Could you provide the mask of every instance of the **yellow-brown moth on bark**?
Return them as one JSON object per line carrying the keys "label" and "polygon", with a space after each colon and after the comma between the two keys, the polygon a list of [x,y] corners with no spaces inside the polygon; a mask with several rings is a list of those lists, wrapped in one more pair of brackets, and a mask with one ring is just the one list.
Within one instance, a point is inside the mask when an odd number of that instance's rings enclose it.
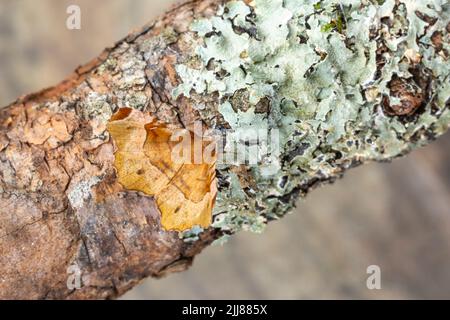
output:
{"label": "yellow-brown moth on bark", "polygon": [[[180,142],[172,139],[176,129],[171,129],[152,118],[149,114],[127,108],[121,108],[117,113],[113,115],[108,124],[108,130],[116,146],[115,163],[119,182],[125,189],[140,191],[155,198],[161,214],[161,224],[165,230],[185,231],[195,226],[207,227],[211,224],[212,212],[217,192],[215,170],[215,154],[212,162],[201,162],[189,161],[185,163],[174,161],[173,156],[175,149]],[[188,131],[191,145],[189,159],[193,157],[195,137],[193,132]],[[202,152],[208,146],[202,140],[201,145]]]}

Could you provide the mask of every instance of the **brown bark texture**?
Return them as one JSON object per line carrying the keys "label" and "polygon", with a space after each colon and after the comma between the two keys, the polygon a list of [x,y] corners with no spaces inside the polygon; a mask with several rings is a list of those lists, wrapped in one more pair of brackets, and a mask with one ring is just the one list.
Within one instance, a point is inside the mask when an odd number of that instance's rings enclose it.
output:
{"label": "brown bark texture", "polygon": [[[104,111],[111,105],[122,107],[131,102],[130,95],[141,98],[143,102],[137,101],[160,120],[182,127],[196,120],[196,114],[187,103],[173,103],[170,93],[176,83],[173,64],[188,50],[180,40],[161,36],[160,32],[170,25],[180,34],[185,32],[193,18],[212,15],[218,1],[190,1],[175,7],[157,21],[130,35],[104,51],[97,59],[79,68],[66,80],[54,87],[23,97],[0,111],[0,169],[2,177],[0,184],[1,195],[0,222],[0,299],[104,299],[120,296],[144,278],[150,276],[159,277],[171,272],[185,270],[191,263],[193,257],[214,240],[216,231],[210,230],[201,235],[201,240],[191,244],[184,243],[175,232],[163,231],[160,224],[160,214],[153,199],[138,192],[124,190],[116,181],[114,166],[113,143],[105,133],[106,127],[97,121],[98,117],[109,116],[113,110]],[[85,285],[79,290],[70,290],[67,285],[68,267],[76,264],[83,272]],[[93,187],[92,195],[84,196],[91,177],[102,176],[102,182]],[[114,59],[119,65],[108,65],[100,71],[99,66]],[[70,193],[82,201],[78,205],[70,200]],[[145,64],[144,51],[149,54]]]}

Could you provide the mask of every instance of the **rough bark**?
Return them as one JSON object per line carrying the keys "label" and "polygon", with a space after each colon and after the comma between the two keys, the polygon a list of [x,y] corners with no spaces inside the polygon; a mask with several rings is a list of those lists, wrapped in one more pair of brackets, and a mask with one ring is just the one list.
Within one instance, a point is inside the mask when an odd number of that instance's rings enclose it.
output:
{"label": "rough bark", "polygon": [[[154,44],[152,62],[146,69],[147,75],[137,76],[135,70],[129,71],[127,80],[107,70],[99,74],[98,68],[113,55],[122,64],[144,63],[138,48],[145,39],[154,38],[169,24],[183,33],[194,16],[206,16],[218,5],[212,1],[190,1],[174,8],[158,21],[129,36],[103,52],[99,58],[77,69],[75,74],[57,86],[23,97],[0,111],[0,141],[2,181],[1,185],[0,262],[2,277],[0,284],[0,298],[48,299],[109,298],[120,296],[147,276],[160,276],[187,268],[196,254],[217,237],[216,231],[210,230],[201,236],[202,240],[189,245],[181,240],[176,232],[161,231],[159,213],[152,198],[132,191],[123,190],[115,181],[112,142],[104,135],[105,127],[98,124],[97,117],[110,117],[111,110],[102,109],[102,105],[119,104],[119,101],[105,101],[94,96],[84,107],[90,93],[121,92],[111,97],[133,93],[142,93],[147,107],[160,119],[177,124],[192,121],[196,115],[186,104],[170,105],[169,93],[164,86],[165,76],[171,75],[170,62],[183,48],[160,47],[157,40]],[[95,187],[94,196],[81,201],[82,208],[72,208],[67,196],[77,187],[83,198],[83,182],[101,174],[104,180]],[[72,291],[67,288],[67,268],[75,262],[88,277],[89,286]]]}
{"label": "rough bark", "polygon": [[[155,22],[130,35],[102,53],[99,58],[77,69],[74,75],[57,86],[23,97],[0,111],[0,298],[26,299],[105,299],[120,296],[147,276],[160,277],[173,272],[182,271],[191,265],[193,257],[224,234],[226,229],[212,227],[198,234],[194,241],[186,241],[176,232],[163,231],[160,222],[160,215],[154,199],[142,193],[125,189],[118,183],[114,160],[114,144],[106,129],[106,122],[118,108],[127,107],[148,111],[159,120],[177,127],[190,128],[195,121],[200,120],[208,127],[226,125],[218,109],[215,95],[195,95],[195,105],[202,101],[212,112],[205,118],[195,106],[192,98],[181,96],[176,99],[171,92],[181,83],[175,67],[189,60],[200,40],[192,36],[189,27],[193,20],[213,16],[224,1],[208,0],[193,0],[177,6]],[[391,96],[400,99],[401,105],[392,105],[386,96],[380,106],[389,116],[407,116],[401,121],[412,121],[412,114],[424,106],[425,97],[409,91],[404,79],[398,78],[391,81]],[[339,165],[333,175],[325,176],[319,174],[277,196],[280,205],[272,208],[283,212],[291,208],[298,194],[306,192],[321,181],[332,181],[344,171],[360,162],[357,158]],[[83,287],[77,290],[67,288],[68,268],[75,264],[83,271]],[[255,183],[245,166],[229,169],[239,176],[241,185],[244,189]],[[407,147],[412,147],[436,136],[431,125],[425,125],[420,136]],[[431,79],[418,68],[414,86],[429,87]],[[448,60],[448,52],[443,51],[441,38],[437,37],[434,44]],[[219,177],[219,189],[226,189],[222,173]],[[302,143],[295,148],[300,155],[306,148]],[[267,220],[278,217],[276,213]],[[288,153],[287,158],[296,156]]]}

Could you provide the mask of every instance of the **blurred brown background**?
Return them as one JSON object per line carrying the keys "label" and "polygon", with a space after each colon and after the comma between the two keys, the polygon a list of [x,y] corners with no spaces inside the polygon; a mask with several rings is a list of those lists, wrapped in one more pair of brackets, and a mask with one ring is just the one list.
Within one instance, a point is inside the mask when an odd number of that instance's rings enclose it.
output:
{"label": "blurred brown background", "polygon": [[[226,299],[377,298],[450,298],[450,134],[435,143],[391,164],[369,164],[348,173],[344,179],[331,186],[326,186],[312,193],[306,200],[300,201],[296,212],[282,220],[271,224],[263,235],[240,233],[223,247],[211,247],[198,257],[189,271],[160,280],[150,279],[123,297],[133,299]],[[6,105],[22,94],[28,93],[56,83],[78,66],[96,56],[102,49],[164,11],[175,1],[161,0],[37,0],[0,0],[0,106]],[[78,31],[66,30],[66,7],[71,4],[78,4],[82,11],[82,29]],[[366,286],[366,270],[369,265],[378,265],[381,269],[381,290],[368,290]]]}

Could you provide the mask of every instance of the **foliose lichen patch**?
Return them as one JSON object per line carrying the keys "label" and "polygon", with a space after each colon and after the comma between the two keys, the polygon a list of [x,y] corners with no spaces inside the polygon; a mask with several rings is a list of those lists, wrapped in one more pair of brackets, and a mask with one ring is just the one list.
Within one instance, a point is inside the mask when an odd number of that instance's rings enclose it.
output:
{"label": "foliose lichen patch", "polygon": [[[443,133],[449,125],[450,69],[450,4],[444,0],[321,0],[257,0],[250,2],[230,1],[211,18],[195,21],[191,26],[192,31],[203,43],[196,48],[197,65],[178,64],[176,70],[182,82],[173,92],[174,98],[183,95],[196,103],[195,96],[216,96],[220,103],[219,111],[232,130],[245,126],[280,130],[281,158],[249,167],[248,171],[255,181],[254,187],[244,187],[235,173],[230,173],[230,165],[224,165],[219,169],[220,189],[215,209],[215,227],[231,233],[244,228],[258,232],[262,230],[267,219],[277,219],[292,207],[296,196],[307,191],[318,182],[333,180],[348,168],[368,160],[385,160],[402,155],[411,149]],[[264,113],[255,112],[262,101],[269,101]],[[265,175],[263,170],[275,165],[277,174]],[[237,94],[246,97],[245,101],[232,98]]]}

